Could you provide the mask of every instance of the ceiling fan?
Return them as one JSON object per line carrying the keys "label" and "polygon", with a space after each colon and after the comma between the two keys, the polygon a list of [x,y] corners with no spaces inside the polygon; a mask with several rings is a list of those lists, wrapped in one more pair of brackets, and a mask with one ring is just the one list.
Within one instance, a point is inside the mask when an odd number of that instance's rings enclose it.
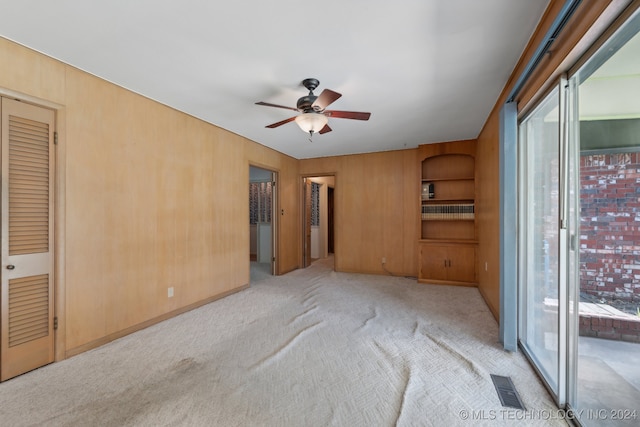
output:
{"label": "ceiling fan", "polygon": [[313,78],[309,78],[302,81],[302,85],[309,90],[309,94],[298,99],[296,108],[279,105],[265,102],[256,102],[256,105],[267,106],[287,109],[303,113],[296,116],[265,126],[268,128],[275,128],[295,120],[302,130],[307,133],[312,137],[314,133],[324,134],[332,130],[328,125],[328,117],[361,120],[368,120],[371,114],[368,112],[359,112],[330,110],[326,110],[327,107],[342,96],[341,94],[325,88],[319,96],[314,95],[313,91],[319,86],[319,81]]}

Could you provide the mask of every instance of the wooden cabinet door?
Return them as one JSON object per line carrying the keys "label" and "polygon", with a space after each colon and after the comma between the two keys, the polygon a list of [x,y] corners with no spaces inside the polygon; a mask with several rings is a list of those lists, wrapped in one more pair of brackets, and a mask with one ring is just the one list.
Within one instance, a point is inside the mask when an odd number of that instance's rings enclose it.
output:
{"label": "wooden cabinet door", "polygon": [[420,254],[420,278],[430,280],[447,280],[447,257],[448,249],[445,247],[434,245],[421,245]]}
{"label": "wooden cabinet door", "polygon": [[475,246],[467,245],[448,246],[448,257],[447,280],[462,282],[476,282],[476,277],[475,271],[476,267],[476,253]]}
{"label": "wooden cabinet door", "polygon": [[419,262],[420,268],[418,280],[425,283],[433,283],[467,285],[472,285],[476,283],[476,248],[475,244],[443,242],[442,243],[432,241],[420,243],[420,258]]}

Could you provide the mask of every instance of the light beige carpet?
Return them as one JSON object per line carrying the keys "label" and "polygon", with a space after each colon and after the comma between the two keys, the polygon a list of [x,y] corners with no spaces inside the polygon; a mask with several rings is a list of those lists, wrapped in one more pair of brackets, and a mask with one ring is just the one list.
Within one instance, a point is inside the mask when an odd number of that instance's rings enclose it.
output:
{"label": "light beige carpet", "polygon": [[[348,426],[565,425],[564,421],[548,419],[558,411],[523,356],[504,352],[497,341],[498,327],[476,288],[421,285],[410,279],[382,276],[334,273],[330,259],[316,262],[310,268],[255,283],[251,288],[72,358],[45,367],[0,384],[0,426]],[[511,376],[529,412],[503,409],[489,374]]]}

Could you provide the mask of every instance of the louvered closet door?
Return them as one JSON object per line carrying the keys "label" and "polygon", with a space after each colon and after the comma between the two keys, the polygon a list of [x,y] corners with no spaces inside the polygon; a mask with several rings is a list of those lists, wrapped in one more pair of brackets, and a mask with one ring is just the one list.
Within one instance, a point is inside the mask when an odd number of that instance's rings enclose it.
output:
{"label": "louvered closet door", "polygon": [[53,253],[52,212],[53,188],[52,169],[54,112],[49,110],[2,97],[1,147],[2,167],[1,205],[1,318],[0,380],[5,380],[54,361],[53,311]]}

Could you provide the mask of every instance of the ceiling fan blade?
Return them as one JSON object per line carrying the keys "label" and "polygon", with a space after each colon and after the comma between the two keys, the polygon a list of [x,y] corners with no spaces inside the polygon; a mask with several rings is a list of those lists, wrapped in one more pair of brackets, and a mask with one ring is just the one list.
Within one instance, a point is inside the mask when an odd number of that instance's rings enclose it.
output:
{"label": "ceiling fan blade", "polygon": [[279,105],[270,103],[262,102],[257,102],[254,104],[264,106],[274,107],[292,110],[294,111],[298,111],[296,108]]}
{"label": "ceiling fan blade", "polygon": [[322,134],[327,133],[332,131],[332,130],[328,125],[326,125],[317,133]]}
{"label": "ceiling fan blade", "polygon": [[295,120],[296,117],[295,116],[285,120],[275,123],[265,126],[265,127],[270,128],[275,128],[288,123]]}
{"label": "ceiling fan blade", "polygon": [[372,113],[366,112],[356,112],[346,111],[328,110],[323,113],[329,117],[336,118],[352,119],[361,120],[368,120],[371,114]]}
{"label": "ceiling fan blade", "polygon": [[332,103],[338,99],[342,96],[341,94],[328,89],[324,89],[321,94],[320,94],[312,105],[313,110],[323,110]]}

